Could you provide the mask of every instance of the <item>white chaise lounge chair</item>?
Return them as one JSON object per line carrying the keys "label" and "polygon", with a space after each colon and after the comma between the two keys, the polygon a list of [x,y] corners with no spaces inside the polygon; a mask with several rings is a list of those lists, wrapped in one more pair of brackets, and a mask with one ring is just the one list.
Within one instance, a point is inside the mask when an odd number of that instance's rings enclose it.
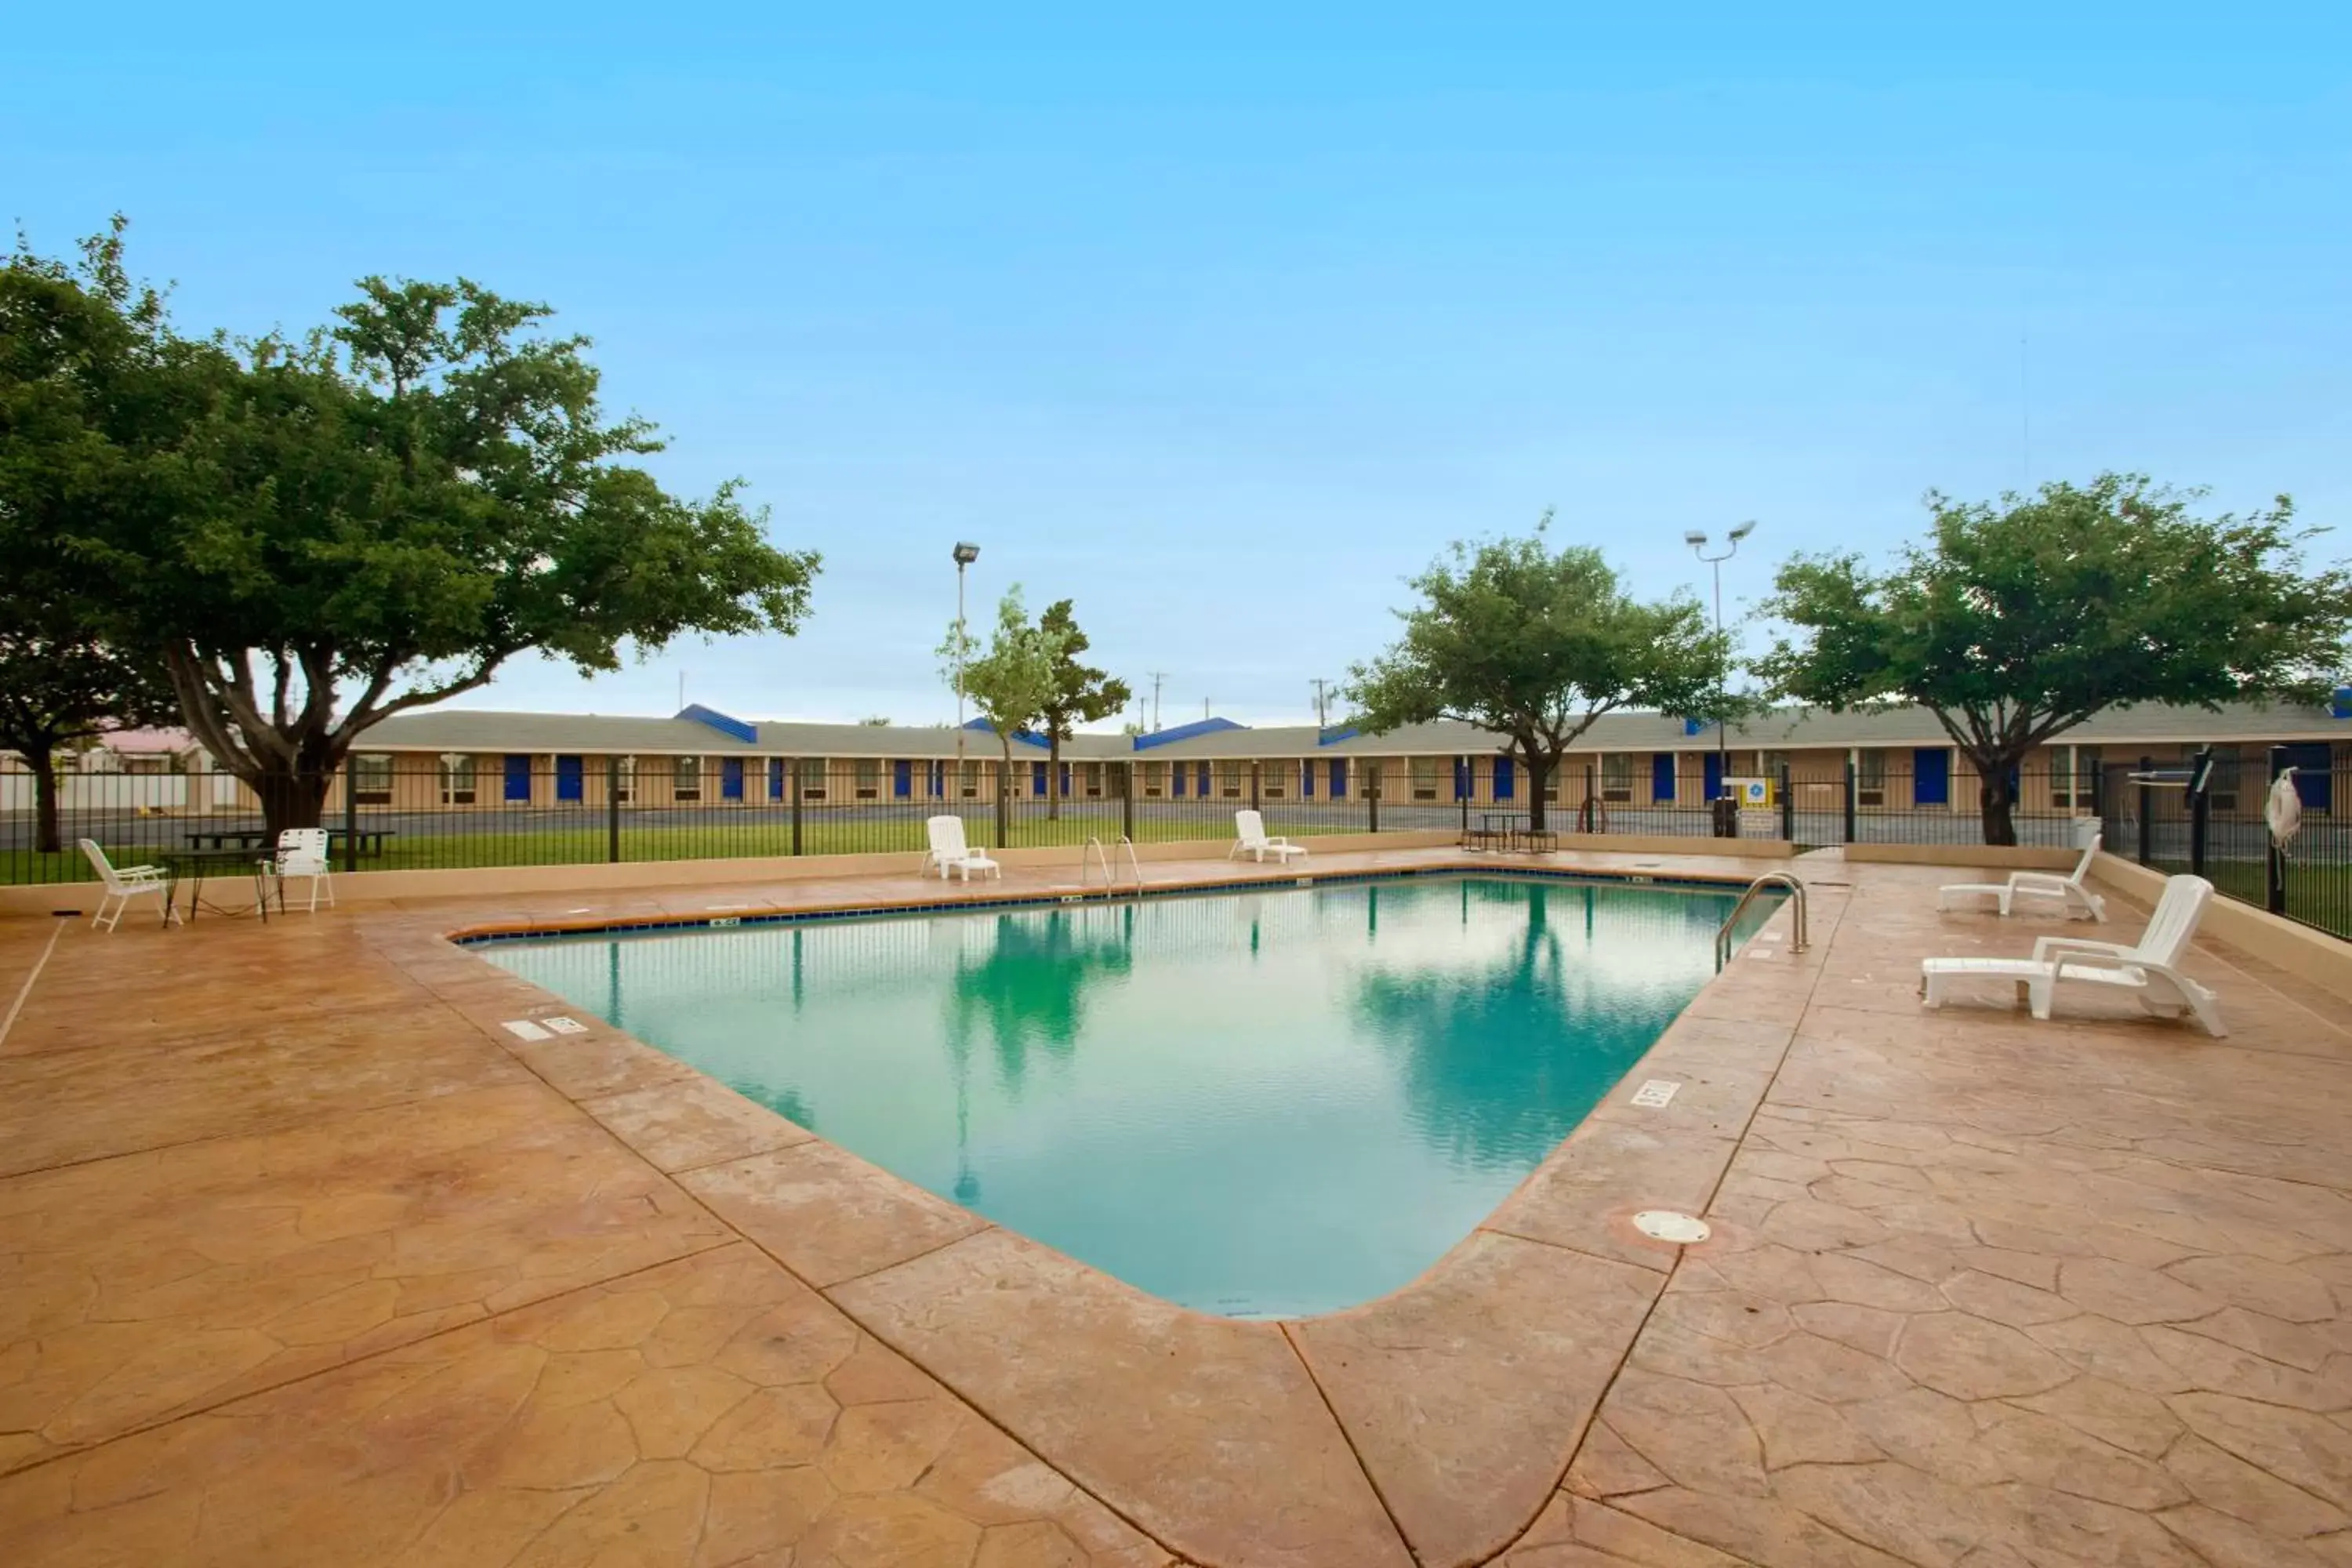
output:
{"label": "white chaise lounge chair", "polygon": [[936,868],[941,880],[946,880],[951,869],[968,882],[975,871],[1001,879],[1001,866],[984,854],[968,847],[962,819],[953,815],[939,815],[927,819],[929,848],[924,868],[925,874]]}
{"label": "white chaise lounge chair", "polygon": [[77,844],[100,877],[104,890],[92,925],[110,931],[116,929],[131,899],[150,895],[162,895],[165,900],[166,923],[181,919],[177,910],[171,903],[171,882],[167,869],[151,865],[114,868],[96,841],[84,837]]}
{"label": "white chaise lounge chair", "polygon": [[1937,957],[1922,962],[1922,990],[1927,1007],[1939,1007],[1954,982],[1989,980],[2023,985],[2034,1018],[2050,1019],[2054,991],[2062,980],[2122,987],[2135,993],[2142,1006],[2154,1016],[2170,1017],[2191,1013],[2210,1035],[2219,1038],[2226,1034],[2214,992],[2183,973],[2180,965],[2212,891],[2211,883],[2197,876],[2170,876],[2138,943],[2133,946],[2050,935],[2038,940],[2031,958]]}
{"label": "white chaise lounge chair", "polygon": [[1306,847],[1293,844],[1285,837],[1267,837],[1262,814],[1255,809],[1242,809],[1235,813],[1237,839],[1228,855],[1229,859],[1246,852],[1261,863],[1270,853],[1285,865],[1292,856],[1306,857],[1308,852]]}
{"label": "white chaise lounge chair", "polygon": [[2003,918],[2014,914],[2017,899],[2026,896],[2060,899],[2068,916],[2104,921],[2104,899],[2088,889],[2086,879],[2103,842],[2096,820],[2084,817],[2074,835],[2082,852],[2074,869],[2066,875],[2024,870],[2013,872],[2004,883],[1946,885],[1939,889],[1938,907],[1945,910],[1990,898]]}

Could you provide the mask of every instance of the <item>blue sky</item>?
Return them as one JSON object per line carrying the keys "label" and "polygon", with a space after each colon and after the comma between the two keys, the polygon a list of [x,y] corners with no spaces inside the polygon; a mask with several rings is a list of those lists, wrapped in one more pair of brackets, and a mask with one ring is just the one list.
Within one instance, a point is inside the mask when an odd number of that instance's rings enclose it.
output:
{"label": "blue sky", "polygon": [[1101,661],[1139,685],[1166,670],[1164,717],[1303,718],[1309,683],[1379,649],[1407,576],[1454,538],[1521,529],[1555,506],[1559,538],[1600,542],[1644,594],[1706,585],[1682,532],[1760,521],[1726,582],[1735,610],[1790,550],[1885,546],[1916,531],[1927,487],[1971,497],[2109,467],[2144,469],[2241,509],[2291,491],[2311,522],[2341,525],[2352,502],[2352,6],[2097,5],[1843,6],[1520,7],[1269,7],[1050,8],[544,7],[59,8],[13,17],[0,67],[0,198],[45,251],[127,211],[139,269],[173,280],[183,324],[250,331],[319,321],[362,272],[468,277],[559,307],[562,324],[593,336],[609,400],[666,427],[665,481],[696,493],[740,474],[784,542],[825,552],[814,617],[799,638],[684,644],[593,682],[537,659],[519,662],[473,705],[658,712],[689,698],[754,715],[934,721],[953,710],[929,656],[953,610],[952,542],[977,539],[976,605],[1019,580],[1034,604],[1073,595]]}

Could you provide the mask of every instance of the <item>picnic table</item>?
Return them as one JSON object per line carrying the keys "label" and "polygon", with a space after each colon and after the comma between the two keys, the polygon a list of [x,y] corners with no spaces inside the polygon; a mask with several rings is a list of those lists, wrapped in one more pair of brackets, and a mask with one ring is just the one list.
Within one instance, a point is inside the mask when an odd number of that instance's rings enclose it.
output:
{"label": "picnic table", "polygon": [[[260,849],[270,840],[267,830],[256,828],[191,829],[184,836],[192,849],[226,850],[235,848],[248,852]],[[363,827],[357,830],[358,854],[372,858],[383,856],[384,841],[397,835],[397,829]],[[331,856],[336,844],[352,837],[345,827],[327,827]]]}
{"label": "picnic table", "polygon": [[267,883],[261,862],[247,848],[217,846],[208,848],[166,848],[158,852],[170,874],[162,918],[168,928],[182,882],[189,884],[189,894],[186,921],[192,924],[201,906],[201,889],[208,874],[215,876],[232,871],[251,874],[255,888],[255,908],[265,924],[268,921]]}

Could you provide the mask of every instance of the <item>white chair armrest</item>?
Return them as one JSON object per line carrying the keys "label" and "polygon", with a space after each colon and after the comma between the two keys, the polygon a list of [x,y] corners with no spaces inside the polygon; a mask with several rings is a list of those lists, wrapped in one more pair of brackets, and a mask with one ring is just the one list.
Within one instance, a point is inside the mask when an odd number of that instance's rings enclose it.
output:
{"label": "white chair armrest", "polygon": [[2128,958],[2136,950],[2126,945],[2086,939],[2044,935],[2037,940],[2032,955],[2036,962],[2049,962],[2057,955],[2084,955],[2120,959]]}
{"label": "white chair armrest", "polygon": [[2054,893],[2062,893],[2071,885],[2066,878],[2049,872],[2022,870],[2012,872],[2009,879],[2009,886],[2013,890],[2030,890]]}
{"label": "white chair armrest", "polygon": [[142,882],[165,879],[169,874],[165,868],[151,865],[140,865],[115,868],[115,874],[119,879],[128,882]]}

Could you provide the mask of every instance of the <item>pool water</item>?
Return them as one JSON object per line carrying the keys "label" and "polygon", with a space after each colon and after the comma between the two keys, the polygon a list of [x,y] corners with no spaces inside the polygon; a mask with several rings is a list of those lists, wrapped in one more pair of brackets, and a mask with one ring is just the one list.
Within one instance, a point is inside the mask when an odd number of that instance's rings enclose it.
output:
{"label": "pool water", "polygon": [[1464,1237],[1603,1097],[1713,973],[1713,938],[1733,900],[1709,891],[1477,876],[1413,879],[1087,904],[490,943],[484,955],[897,1174],[1168,1300],[1236,1317],[1311,1314],[1363,1301],[1404,1285]]}

